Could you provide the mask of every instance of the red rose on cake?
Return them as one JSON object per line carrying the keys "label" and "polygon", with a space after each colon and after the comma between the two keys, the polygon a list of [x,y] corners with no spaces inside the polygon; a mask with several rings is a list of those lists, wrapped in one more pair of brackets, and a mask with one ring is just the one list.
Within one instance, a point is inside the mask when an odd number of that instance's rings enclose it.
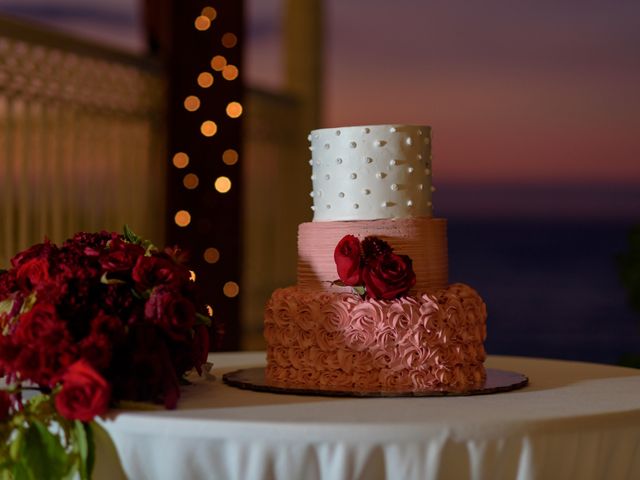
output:
{"label": "red rose on cake", "polygon": [[361,284],[362,257],[360,241],[354,235],[346,235],[340,241],[336,247],[334,253],[334,258],[337,268],[338,277],[346,286],[356,286]]}
{"label": "red rose on cake", "polygon": [[416,277],[412,267],[412,260],[406,255],[398,255],[390,252],[366,262],[362,275],[366,290],[369,296],[374,298],[387,300],[399,297],[405,294],[415,285]]}
{"label": "red rose on cake", "polygon": [[416,277],[412,267],[412,259],[406,255],[395,254],[389,244],[380,238],[373,236],[366,237],[362,242],[353,235],[346,235],[340,241],[333,252],[340,284],[354,287],[359,294],[363,292],[369,298],[389,300],[406,295],[416,282]]}

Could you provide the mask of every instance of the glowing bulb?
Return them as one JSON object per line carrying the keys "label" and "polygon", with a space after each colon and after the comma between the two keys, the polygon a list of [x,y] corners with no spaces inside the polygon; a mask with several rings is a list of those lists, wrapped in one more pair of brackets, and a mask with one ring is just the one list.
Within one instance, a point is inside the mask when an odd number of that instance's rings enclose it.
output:
{"label": "glowing bulb", "polygon": [[199,184],[199,180],[198,176],[192,173],[188,173],[183,179],[183,184],[186,188],[191,190],[197,188],[198,184]]}
{"label": "glowing bulb", "polygon": [[225,57],[220,55],[217,55],[212,58],[211,62],[211,66],[213,70],[217,71],[221,71],[227,65],[227,61]]}
{"label": "glowing bulb", "polygon": [[242,105],[238,102],[233,101],[229,103],[226,108],[226,112],[229,117],[233,118],[237,118],[242,114],[243,110],[243,109]]}
{"label": "glowing bulb", "polygon": [[233,65],[227,65],[223,67],[222,71],[222,75],[225,80],[230,80],[228,81],[235,80],[238,76],[239,72],[237,67]]}
{"label": "glowing bulb", "polygon": [[190,224],[191,220],[191,216],[189,212],[185,210],[181,210],[176,213],[174,218],[176,225],[180,226],[181,227],[185,227]]}
{"label": "glowing bulb", "polygon": [[238,160],[238,152],[233,149],[228,149],[226,150],[225,150],[222,156],[223,162],[227,165],[234,165]]}
{"label": "glowing bulb", "polygon": [[223,34],[221,41],[222,45],[226,48],[233,48],[237,43],[237,36],[230,32],[226,32],[228,33]]}
{"label": "glowing bulb", "polygon": [[229,281],[224,284],[223,291],[224,295],[230,298],[236,297],[239,293],[239,286],[236,282],[230,281]]}
{"label": "glowing bulb", "polygon": [[203,72],[198,75],[197,80],[198,85],[203,88],[210,88],[214,81],[214,78],[212,74],[208,72]]}
{"label": "glowing bulb", "polygon": [[192,112],[198,110],[200,106],[200,101],[198,97],[193,95],[189,95],[191,96],[186,97],[184,101],[184,108],[188,111]]}
{"label": "glowing bulb", "polygon": [[204,31],[208,29],[211,25],[211,19],[206,16],[202,15],[199,15],[195,20],[194,25],[195,23],[195,28],[200,31]]}
{"label": "glowing bulb", "polygon": [[203,255],[204,259],[207,263],[213,264],[218,262],[220,258],[220,254],[218,250],[214,247],[210,247],[205,250]]}
{"label": "glowing bulb", "polygon": [[207,137],[211,137],[215,135],[217,131],[217,127],[216,123],[210,120],[206,120],[208,121],[203,122],[200,129],[202,134]]}
{"label": "glowing bulb", "polygon": [[189,278],[190,281],[195,282],[196,280],[196,275],[195,271],[191,270],[189,270],[190,277]]}
{"label": "glowing bulb", "polygon": [[201,15],[206,17],[211,21],[215,19],[217,15],[217,11],[213,7],[209,6],[202,8]]}
{"label": "glowing bulb", "polygon": [[189,163],[189,158],[187,154],[183,152],[177,152],[173,157],[173,165],[177,168],[181,169],[186,167]]}
{"label": "glowing bulb", "polygon": [[217,191],[221,193],[227,193],[231,188],[231,182],[229,178],[225,176],[219,176],[215,181],[214,186]]}

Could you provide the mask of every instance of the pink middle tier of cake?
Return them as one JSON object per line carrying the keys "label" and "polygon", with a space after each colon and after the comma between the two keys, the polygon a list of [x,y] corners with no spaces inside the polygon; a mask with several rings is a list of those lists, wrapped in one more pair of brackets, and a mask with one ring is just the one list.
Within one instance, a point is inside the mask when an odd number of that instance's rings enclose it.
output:
{"label": "pink middle tier of cake", "polygon": [[267,344],[266,380],[271,384],[279,386],[346,391],[465,391],[482,388],[486,376],[483,364],[485,357],[484,342],[486,335],[486,306],[475,290],[465,284],[454,284],[446,288],[392,300],[363,299],[352,293],[333,293],[290,287],[276,290],[268,301],[265,311],[265,337]]}
{"label": "pink middle tier of cake", "polygon": [[297,285],[303,288],[337,291],[330,283],[338,279],[334,255],[335,247],[345,235],[352,234],[361,240],[368,236],[376,236],[388,242],[395,253],[409,256],[412,260],[413,269],[416,274],[417,281],[411,293],[422,292],[446,287],[448,283],[448,266],[446,220],[420,217],[409,218],[348,221],[314,222],[301,223],[298,228],[298,252]]}

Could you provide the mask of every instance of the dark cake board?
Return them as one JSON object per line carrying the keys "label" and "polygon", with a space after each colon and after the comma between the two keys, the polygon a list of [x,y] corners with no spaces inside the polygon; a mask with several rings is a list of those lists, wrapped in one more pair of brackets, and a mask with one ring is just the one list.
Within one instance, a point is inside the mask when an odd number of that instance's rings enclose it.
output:
{"label": "dark cake board", "polygon": [[463,396],[492,394],[510,391],[525,387],[529,382],[528,377],[520,373],[496,369],[486,369],[486,381],[482,388],[461,392],[455,391],[349,391],[317,388],[311,389],[272,385],[266,382],[264,366],[233,371],[223,375],[223,381],[230,386],[254,391],[284,394],[341,397],[421,397],[444,396]]}

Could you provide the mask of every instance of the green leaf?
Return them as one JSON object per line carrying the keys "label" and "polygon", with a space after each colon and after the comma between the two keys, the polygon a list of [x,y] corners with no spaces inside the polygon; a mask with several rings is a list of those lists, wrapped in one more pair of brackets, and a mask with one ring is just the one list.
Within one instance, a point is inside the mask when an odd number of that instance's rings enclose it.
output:
{"label": "green leaf", "polygon": [[8,314],[11,310],[13,306],[13,299],[11,298],[7,298],[4,300],[0,301],[0,314]]}
{"label": "green leaf", "polygon": [[29,468],[26,462],[22,461],[17,463],[13,467],[13,471],[10,477],[13,480],[37,480],[33,473]]}
{"label": "green leaf", "polygon": [[73,428],[71,432],[71,440],[79,458],[78,472],[81,480],[89,480],[92,472],[95,454],[92,433],[90,425],[77,420],[73,422]]}
{"label": "green leaf", "polygon": [[104,272],[100,278],[100,282],[107,285],[112,284],[122,284],[126,283],[125,281],[118,279],[108,278],[108,272]]}
{"label": "green leaf", "polygon": [[32,308],[35,304],[37,299],[36,297],[36,293],[32,292],[25,298],[20,310],[20,313],[24,313],[31,310]]}
{"label": "green leaf", "polygon": [[150,241],[142,238],[133,232],[129,226],[125,224],[124,227],[124,238],[127,242],[135,244],[142,246],[145,250],[145,255],[150,255],[150,253],[157,250],[156,246]]}
{"label": "green leaf", "polygon": [[37,420],[33,420],[25,435],[25,439],[24,460],[34,477],[39,480],[56,480],[64,477],[73,466],[72,460],[68,455],[62,445],[59,437],[51,433],[43,423]]}
{"label": "green leaf", "polygon": [[20,429],[17,433],[11,444],[9,449],[10,457],[15,461],[19,460],[23,455],[24,445],[25,444],[24,439],[24,430]]}
{"label": "green leaf", "polygon": [[133,232],[129,226],[125,224],[124,227],[124,238],[127,242],[137,244],[141,243],[141,239],[138,235]]}
{"label": "green leaf", "polygon": [[364,286],[354,286],[353,289],[358,295],[363,296],[365,295],[366,290]]}
{"label": "green leaf", "polygon": [[211,319],[207,316],[203,314],[199,313],[196,313],[196,324],[202,324],[208,327],[211,327],[212,323]]}

